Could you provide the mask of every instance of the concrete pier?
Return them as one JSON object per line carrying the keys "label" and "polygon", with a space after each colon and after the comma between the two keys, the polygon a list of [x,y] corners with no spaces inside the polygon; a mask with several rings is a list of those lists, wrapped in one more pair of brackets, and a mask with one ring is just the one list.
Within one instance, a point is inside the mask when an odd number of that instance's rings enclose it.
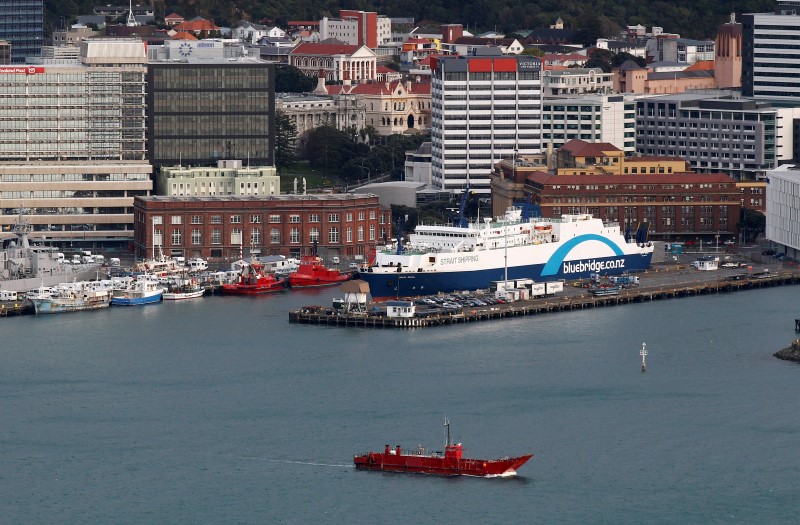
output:
{"label": "concrete pier", "polygon": [[385,310],[361,312],[340,312],[330,308],[316,307],[304,307],[289,313],[289,321],[293,323],[326,325],[331,326],[352,326],[376,328],[416,328],[483,321],[564,311],[579,310],[712,294],[729,293],[760,288],[800,284],[800,273],[793,271],[770,273],[741,273],[722,276],[716,274],[697,281],[682,282],[676,278],[673,283],[667,283],[663,273],[659,278],[643,276],[641,287],[621,290],[617,295],[594,296],[580,288],[574,289],[567,295],[479,307],[469,307],[433,313],[422,313],[410,318],[387,317]]}

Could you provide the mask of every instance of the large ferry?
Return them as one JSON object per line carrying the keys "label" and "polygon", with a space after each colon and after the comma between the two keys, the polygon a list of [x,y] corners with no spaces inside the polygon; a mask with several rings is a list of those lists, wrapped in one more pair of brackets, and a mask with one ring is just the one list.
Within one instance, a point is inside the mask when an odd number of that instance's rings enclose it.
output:
{"label": "large ferry", "polygon": [[645,270],[650,266],[653,248],[646,238],[646,227],[640,227],[634,236],[623,234],[618,223],[606,224],[589,214],[564,215],[560,218],[523,220],[521,208],[509,208],[504,216],[496,219],[485,219],[484,223],[469,223],[465,227],[418,225],[407,244],[400,242],[377,249],[374,263],[358,276],[370,285],[370,292],[374,299],[435,294],[441,292],[487,288],[493,280],[529,278],[541,281],[586,278],[591,274],[614,275]]}

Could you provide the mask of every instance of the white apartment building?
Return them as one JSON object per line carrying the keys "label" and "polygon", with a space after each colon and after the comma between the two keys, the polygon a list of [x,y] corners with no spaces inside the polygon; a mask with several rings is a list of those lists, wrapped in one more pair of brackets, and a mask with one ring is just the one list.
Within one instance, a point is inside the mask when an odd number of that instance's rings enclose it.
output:
{"label": "white apartment building", "polygon": [[800,208],[800,166],[786,164],[768,172],[767,176],[768,180],[766,195],[766,236],[769,240],[779,244],[785,248],[781,251],[790,257],[796,259],[800,256],[800,216],[798,212]]}
{"label": "white apartment building", "polygon": [[443,191],[462,192],[469,178],[471,190],[485,196],[490,194],[490,174],[494,165],[502,159],[518,155],[539,153],[541,149],[541,62],[538,58],[526,56],[503,56],[497,48],[477,49],[474,55],[438,57],[432,63],[433,74],[431,95],[432,105],[432,181],[435,188]]}
{"label": "white apartment building", "polygon": [[57,65],[29,65],[0,67],[0,110],[4,121],[0,133],[0,228],[7,230],[21,211],[34,229],[57,241],[114,242],[127,243],[133,236],[133,197],[150,194],[152,166],[146,161],[146,113],[145,94],[146,50],[140,39],[98,39],[81,42],[78,60],[64,60]]}
{"label": "white apartment building", "polygon": [[267,196],[280,194],[280,179],[274,166],[261,166],[257,167],[243,166],[242,160],[219,160],[216,167],[198,167],[184,166],[162,167],[157,178],[156,190],[159,195],[183,197],[237,196]]}
{"label": "white apartment building", "polygon": [[322,41],[332,38],[349,45],[364,45],[372,49],[392,43],[391,21],[389,17],[372,12],[340,10],[340,18],[324,17],[320,22],[320,37]]}
{"label": "white apartment building", "polygon": [[742,15],[742,95],[751,97],[795,102],[800,99],[800,78],[797,73],[800,69],[800,55],[797,51],[800,45],[800,0],[777,0],[775,12],[769,13],[751,13]]}
{"label": "white apartment building", "polygon": [[542,75],[542,91],[543,97],[584,94],[585,93],[613,93],[613,73],[605,73],[599,68],[570,68],[562,70],[543,70]]}
{"label": "white apartment building", "polygon": [[636,101],[633,95],[627,94],[615,95],[588,95],[572,97],[553,97],[544,99],[542,103],[542,144],[547,146],[552,145],[554,150],[562,146],[574,138],[594,143],[599,142],[612,144],[627,154],[633,154],[636,150]]}

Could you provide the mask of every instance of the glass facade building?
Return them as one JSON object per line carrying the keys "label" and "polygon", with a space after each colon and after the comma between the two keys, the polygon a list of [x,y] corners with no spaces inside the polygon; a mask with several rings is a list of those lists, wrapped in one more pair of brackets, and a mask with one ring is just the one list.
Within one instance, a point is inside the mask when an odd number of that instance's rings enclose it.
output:
{"label": "glass facade building", "polygon": [[2,0],[0,4],[0,40],[6,40],[12,44],[12,63],[24,63],[27,57],[37,57],[41,55],[41,49],[43,42],[43,15],[44,11],[43,0]]}
{"label": "glass facade building", "polygon": [[247,159],[256,165],[269,165],[273,164],[275,98],[274,93],[274,66],[260,60],[244,59],[227,59],[198,62],[150,62],[147,93],[150,113],[148,124],[148,138],[150,161],[155,166],[184,164],[203,165],[215,165],[219,159]]}

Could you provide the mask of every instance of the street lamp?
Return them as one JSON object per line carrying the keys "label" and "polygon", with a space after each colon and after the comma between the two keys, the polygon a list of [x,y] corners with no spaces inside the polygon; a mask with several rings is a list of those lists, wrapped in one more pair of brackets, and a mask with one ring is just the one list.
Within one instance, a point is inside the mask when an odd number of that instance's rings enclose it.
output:
{"label": "street lamp", "polygon": [[716,242],[715,252],[718,253],[719,246],[718,246],[720,234],[718,232],[715,236]]}
{"label": "street lamp", "polygon": [[371,181],[371,171],[369,167],[365,167],[364,164],[365,163],[367,159],[362,159],[360,167],[367,170],[368,178],[368,183],[372,182]]}

